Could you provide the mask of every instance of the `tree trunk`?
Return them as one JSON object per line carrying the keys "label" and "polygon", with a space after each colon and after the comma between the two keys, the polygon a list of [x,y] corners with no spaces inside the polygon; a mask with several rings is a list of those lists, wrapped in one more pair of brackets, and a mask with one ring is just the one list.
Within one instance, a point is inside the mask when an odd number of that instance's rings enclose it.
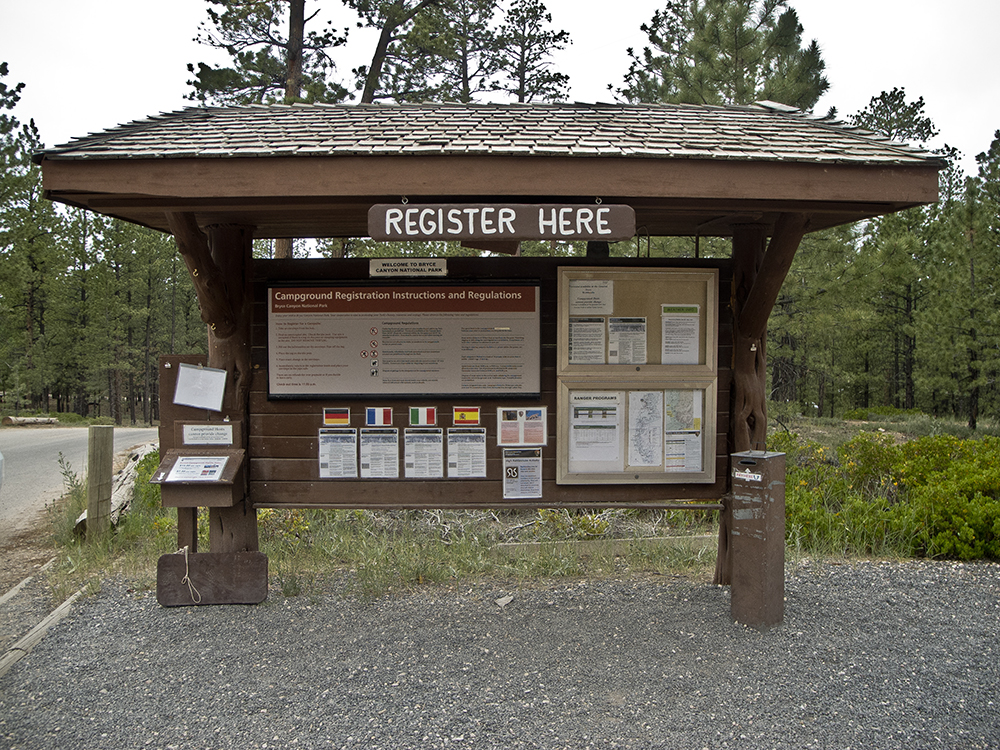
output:
{"label": "tree trunk", "polygon": [[304,10],[305,0],[290,0],[289,36],[286,51],[286,71],[285,104],[291,104],[301,96],[303,56],[304,22]]}
{"label": "tree trunk", "polygon": [[[732,452],[766,449],[766,356],[765,349],[767,321],[808,223],[808,216],[783,213],[776,224],[770,244],[766,245],[766,227],[758,224],[736,225],[733,236],[733,282],[731,300],[734,321],[733,372],[731,415]],[[731,503],[727,497],[720,518],[719,548],[714,583],[727,586],[732,580],[732,563],[730,537],[732,522]]]}
{"label": "tree trunk", "polygon": [[394,38],[396,30],[407,23],[426,7],[440,2],[440,0],[422,0],[408,11],[405,6],[405,0],[395,0],[386,10],[379,39],[368,70],[360,103],[365,104],[373,103],[387,55],[389,47]]}
{"label": "tree trunk", "polygon": [[[210,328],[209,339],[208,366],[227,370],[226,391],[222,409],[226,418],[243,422],[243,445],[233,447],[248,449],[246,427],[249,423],[249,396],[252,373],[250,357],[250,342],[252,315],[251,269],[253,232],[251,228],[228,225],[220,225],[207,228],[212,257],[224,280],[224,290],[235,320],[235,328],[228,336],[222,337]],[[209,508],[210,548],[212,552],[256,551],[259,547],[256,518],[246,487],[242,490],[244,499],[232,508]]]}

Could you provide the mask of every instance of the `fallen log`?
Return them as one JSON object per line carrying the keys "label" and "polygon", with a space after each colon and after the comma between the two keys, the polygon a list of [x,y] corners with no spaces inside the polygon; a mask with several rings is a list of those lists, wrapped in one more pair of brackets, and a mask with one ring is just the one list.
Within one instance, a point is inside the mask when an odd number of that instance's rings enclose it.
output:
{"label": "fallen log", "polygon": [[54,417],[30,417],[8,416],[3,418],[3,424],[10,426],[20,426],[46,424],[58,424],[58,418]]}

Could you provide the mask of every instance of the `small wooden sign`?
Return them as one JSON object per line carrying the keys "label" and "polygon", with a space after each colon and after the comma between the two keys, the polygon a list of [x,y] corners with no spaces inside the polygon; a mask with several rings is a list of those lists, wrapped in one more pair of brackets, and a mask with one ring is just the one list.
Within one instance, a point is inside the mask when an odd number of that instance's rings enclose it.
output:
{"label": "small wooden sign", "polygon": [[492,241],[548,240],[588,240],[619,241],[631,239],[635,234],[635,212],[629,205],[579,204],[376,204],[369,210],[368,221],[369,234],[374,240],[391,241],[424,240],[469,240]]}

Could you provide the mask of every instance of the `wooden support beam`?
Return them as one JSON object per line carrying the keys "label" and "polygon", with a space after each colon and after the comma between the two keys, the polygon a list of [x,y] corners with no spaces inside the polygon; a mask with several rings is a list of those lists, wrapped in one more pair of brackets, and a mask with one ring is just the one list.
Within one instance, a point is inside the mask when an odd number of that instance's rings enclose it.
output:
{"label": "wooden support beam", "polygon": [[[770,243],[766,242],[767,227],[759,223],[734,226],[733,243],[734,274],[731,305],[734,317],[733,375],[730,433],[732,437],[731,453],[766,450],[767,415],[766,410],[766,329],[769,316],[803,235],[808,228],[809,216],[799,213],[783,213],[776,222]],[[730,496],[724,503],[727,507],[720,515],[719,547],[714,583],[724,585],[732,582],[732,558],[731,541],[732,513]]]}
{"label": "wooden support beam", "polygon": [[237,327],[232,302],[226,292],[226,282],[217,264],[213,260],[207,238],[198,225],[194,215],[190,213],[167,212],[166,217],[179,251],[190,273],[198,298],[202,319],[216,335],[225,338],[231,336]]}
{"label": "wooden support beam", "polygon": [[[251,264],[253,227],[230,225],[215,225],[206,228],[212,263],[219,270],[221,285],[220,291],[228,300],[234,321],[233,330],[226,336],[217,329],[209,331],[208,365],[227,371],[226,391],[223,403],[223,415],[233,421],[249,425],[249,395],[252,372],[250,353],[252,314]],[[214,507],[209,509],[210,552],[215,553],[228,553],[258,550],[257,517],[249,496],[244,472],[241,487],[234,490],[244,498],[232,507]],[[240,444],[232,447],[246,450],[248,446],[248,431],[238,430]]]}
{"label": "wooden support beam", "polygon": [[782,213],[776,223],[772,237],[755,278],[743,304],[738,320],[740,333],[750,339],[761,339],[765,334],[768,319],[802,238],[808,228],[809,218],[806,214]]}

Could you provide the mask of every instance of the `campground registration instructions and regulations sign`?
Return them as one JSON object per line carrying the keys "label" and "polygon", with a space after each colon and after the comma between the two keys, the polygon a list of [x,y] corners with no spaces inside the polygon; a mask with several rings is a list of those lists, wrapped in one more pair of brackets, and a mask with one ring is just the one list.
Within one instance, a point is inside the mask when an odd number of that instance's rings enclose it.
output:
{"label": "campground registration instructions and regulations sign", "polygon": [[535,284],[434,284],[386,286],[271,287],[268,296],[268,346],[269,392],[272,397],[305,398],[338,395],[537,395],[540,391],[540,364],[539,287]]}

